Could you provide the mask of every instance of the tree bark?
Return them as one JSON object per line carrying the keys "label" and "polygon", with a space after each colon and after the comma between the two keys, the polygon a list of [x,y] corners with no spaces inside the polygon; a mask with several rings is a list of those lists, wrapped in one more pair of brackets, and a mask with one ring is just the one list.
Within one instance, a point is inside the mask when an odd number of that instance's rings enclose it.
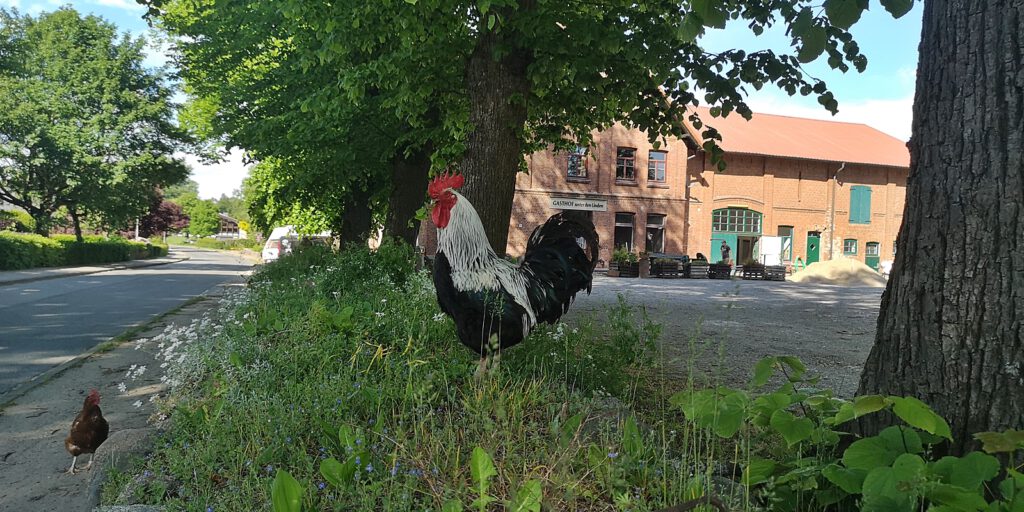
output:
{"label": "tree bark", "polygon": [[[1024,427],[1024,127],[1024,1],[1020,0],[925,0],[911,148],[911,163],[904,220],[899,236],[893,272],[882,299],[876,339],[861,377],[859,392],[917,396],[949,421],[955,439],[948,451],[956,455],[976,447],[972,433]],[[873,434],[885,426],[885,416],[868,415],[858,425],[860,433]]]}
{"label": "tree bark", "polygon": [[353,243],[366,243],[372,224],[372,210],[370,204],[370,193],[367,187],[363,187],[356,185],[346,201],[341,220],[339,239],[342,248]]}
{"label": "tree bark", "polygon": [[[500,255],[505,254],[516,179],[523,157],[524,146],[522,134],[527,117],[526,98],[530,90],[527,69],[530,59],[530,53],[514,44],[515,33],[506,27],[499,32],[483,29],[487,21],[482,21],[481,33],[467,65],[466,80],[470,102],[469,120],[474,127],[468,138],[467,148],[460,168],[465,178],[465,184],[461,192],[474,206],[479,214],[492,248]],[[530,9],[529,2],[521,2],[520,9]],[[495,53],[500,47],[501,53],[497,60]],[[504,19],[515,13],[505,13]]]}
{"label": "tree bark", "polygon": [[69,210],[70,215],[72,218],[74,231],[76,238],[77,242],[83,242],[84,240],[81,227],[80,217],[76,211],[72,207]]}
{"label": "tree bark", "polygon": [[397,155],[392,163],[392,188],[389,200],[387,219],[385,225],[385,234],[389,237],[398,237],[410,245],[415,245],[416,238],[420,222],[414,219],[416,212],[425,203],[425,196],[431,164],[429,149],[418,149],[407,157],[401,154]]}

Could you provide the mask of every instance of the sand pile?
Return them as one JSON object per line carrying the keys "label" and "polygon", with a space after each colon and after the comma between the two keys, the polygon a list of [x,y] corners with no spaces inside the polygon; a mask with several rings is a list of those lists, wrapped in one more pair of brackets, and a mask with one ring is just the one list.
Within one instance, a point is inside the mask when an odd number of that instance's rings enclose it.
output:
{"label": "sand pile", "polygon": [[805,269],[788,276],[787,281],[802,283],[825,284],[857,286],[885,287],[886,279],[880,274],[860,261],[844,258],[813,263]]}

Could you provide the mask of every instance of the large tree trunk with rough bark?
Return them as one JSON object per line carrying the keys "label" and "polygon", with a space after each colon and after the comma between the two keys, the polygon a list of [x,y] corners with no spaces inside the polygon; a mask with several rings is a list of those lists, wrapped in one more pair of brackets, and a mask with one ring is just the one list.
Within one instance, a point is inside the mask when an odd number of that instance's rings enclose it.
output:
{"label": "large tree trunk with rough bark", "polygon": [[385,224],[385,234],[389,237],[398,237],[410,245],[414,245],[419,227],[419,221],[414,218],[418,209],[424,205],[426,197],[426,191],[431,163],[429,149],[418,149],[408,156],[402,154],[396,155],[392,163],[392,188],[389,198],[388,212]]}
{"label": "large tree trunk with rough bark", "polygon": [[[530,56],[528,52],[514,45],[515,33],[508,30],[498,32],[482,29],[467,66],[466,79],[470,102],[470,122],[475,126],[469,137],[466,152],[460,165],[465,178],[465,184],[461,192],[474,206],[479,214],[491,245],[500,256],[505,254],[517,172],[523,159],[523,131],[527,117],[525,99],[529,91],[527,72]],[[520,10],[529,8],[528,2],[521,2]]]}
{"label": "large tree trunk with rough bark", "polygon": [[[911,166],[904,220],[899,236],[893,273],[882,299],[876,339],[862,374],[859,392],[917,396],[949,421],[955,441],[948,450],[956,455],[974,447],[972,433],[1024,427],[1024,0],[969,2],[962,0],[926,0],[910,149]],[[869,415],[858,425],[862,433],[872,434],[884,426],[885,416]]]}
{"label": "large tree trunk with rough bark", "polygon": [[353,190],[346,200],[340,223],[339,241],[342,247],[355,243],[366,243],[373,222],[370,201],[371,194],[368,187],[355,185]]}
{"label": "large tree trunk with rough bark", "polygon": [[69,210],[73,223],[74,233],[78,242],[83,242],[84,240],[82,232],[80,216],[72,206]]}

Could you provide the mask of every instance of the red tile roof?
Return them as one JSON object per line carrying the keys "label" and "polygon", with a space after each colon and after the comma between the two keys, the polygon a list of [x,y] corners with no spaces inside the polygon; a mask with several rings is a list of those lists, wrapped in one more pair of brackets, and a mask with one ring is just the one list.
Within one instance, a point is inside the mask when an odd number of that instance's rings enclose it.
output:
{"label": "red tile roof", "polygon": [[[706,107],[697,107],[696,111],[704,124],[716,128],[722,136],[720,147],[727,153],[751,154],[815,160],[901,167],[909,168],[909,153],[905,142],[866,125],[862,124],[754,113],[750,122],[734,112],[725,118],[713,118]],[[686,127],[695,140],[701,141],[700,131],[694,130],[687,120]]]}

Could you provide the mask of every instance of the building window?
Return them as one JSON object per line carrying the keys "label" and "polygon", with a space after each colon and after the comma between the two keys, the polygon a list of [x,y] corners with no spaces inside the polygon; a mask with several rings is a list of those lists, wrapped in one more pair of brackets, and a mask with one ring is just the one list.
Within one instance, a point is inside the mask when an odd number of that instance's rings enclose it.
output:
{"label": "building window", "polygon": [[713,211],[712,222],[713,231],[720,232],[751,233],[761,233],[761,225],[762,217],[761,213],[751,210],[740,208],[727,208]]}
{"label": "building window", "polygon": [[587,152],[587,147],[577,146],[569,152],[567,168],[567,177],[572,178],[579,178],[584,179],[588,177]]}
{"label": "building window", "polygon": [[648,253],[655,252],[659,253],[664,252],[664,235],[665,215],[659,214],[648,214],[647,218],[646,233],[646,250]]}
{"label": "building window", "polygon": [[878,257],[880,254],[880,244],[877,242],[869,242],[866,244],[865,255],[869,257]]}
{"label": "building window", "polygon": [[626,181],[636,181],[635,170],[635,154],[636,150],[632,148],[617,147],[616,172],[616,179]]}
{"label": "building window", "polygon": [[666,172],[667,152],[663,151],[655,151],[653,150],[649,152],[648,167],[648,181],[661,182],[666,182]]}
{"label": "building window", "polygon": [[615,213],[614,248],[624,248],[628,251],[633,251],[633,245],[634,219],[634,213]]}
{"label": "building window", "polygon": [[793,230],[793,226],[778,226],[778,235],[781,239],[781,259],[784,261],[792,261],[792,250]]}
{"label": "building window", "polygon": [[858,247],[857,248],[858,242],[856,239],[845,239],[843,243],[843,255],[857,255]]}
{"label": "building window", "polygon": [[867,186],[852,186],[850,193],[850,223],[857,224],[869,224],[871,213],[871,188]]}

